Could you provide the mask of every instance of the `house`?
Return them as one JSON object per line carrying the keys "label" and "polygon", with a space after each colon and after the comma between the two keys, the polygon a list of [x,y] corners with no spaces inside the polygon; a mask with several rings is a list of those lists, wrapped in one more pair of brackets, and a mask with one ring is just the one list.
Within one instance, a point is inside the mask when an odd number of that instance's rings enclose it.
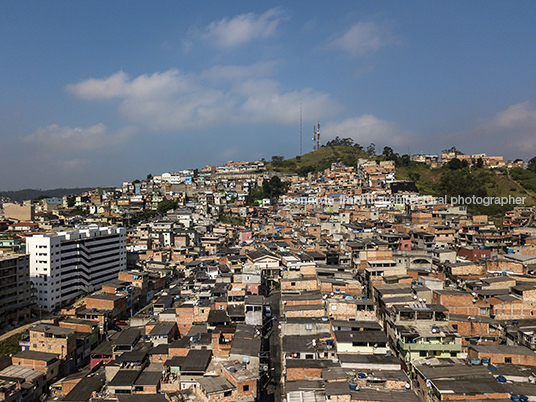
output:
{"label": "house", "polygon": [[203,377],[198,379],[196,384],[194,387],[194,393],[201,402],[229,402],[237,400],[237,389],[227,378],[219,376],[221,377]]}
{"label": "house", "polygon": [[76,333],[75,329],[65,328],[49,325],[40,324],[30,329],[30,350],[34,351],[52,353],[60,357],[60,359],[65,360],[74,359],[76,355]]}
{"label": "house", "polygon": [[458,357],[462,350],[462,343],[460,335],[449,325],[448,310],[440,304],[420,304],[395,305],[390,308],[386,320],[387,333],[401,360],[408,362],[428,356],[447,357]]}
{"label": "house", "polygon": [[334,331],[336,341],[337,353],[341,354],[345,353],[372,354],[386,355],[389,350],[387,335],[381,330],[375,331]]}
{"label": "house", "polygon": [[57,354],[29,350],[25,350],[15,354],[12,358],[12,365],[18,365],[34,369],[42,372],[45,374],[47,382],[51,382],[52,380],[60,375],[60,361]]}
{"label": "house", "polygon": [[536,366],[536,352],[524,346],[492,345],[470,345],[468,348],[468,358],[480,359],[487,358],[491,364],[496,364],[500,363],[531,366]]}

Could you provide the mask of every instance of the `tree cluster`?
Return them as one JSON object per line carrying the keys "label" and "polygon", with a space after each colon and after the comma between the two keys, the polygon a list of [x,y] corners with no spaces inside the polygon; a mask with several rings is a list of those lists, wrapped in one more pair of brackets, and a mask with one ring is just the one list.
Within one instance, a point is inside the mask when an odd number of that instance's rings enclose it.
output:
{"label": "tree cluster", "polygon": [[534,157],[529,160],[527,165],[527,169],[533,172],[536,172],[536,157]]}
{"label": "tree cluster", "polygon": [[290,182],[282,182],[278,176],[274,176],[269,180],[264,180],[262,187],[257,187],[251,190],[249,197],[248,204],[253,205],[256,200],[264,199],[268,198],[273,199],[278,199],[280,195],[286,194],[290,186]]}
{"label": "tree cluster", "polygon": [[158,203],[157,208],[157,212],[161,215],[165,214],[166,213],[170,210],[176,209],[177,208],[179,204],[177,200],[165,199]]}
{"label": "tree cluster", "polygon": [[353,147],[359,150],[363,150],[363,147],[357,143],[354,143],[354,140],[350,138],[345,138],[341,139],[338,135],[332,140],[327,142],[325,146],[344,146]]}

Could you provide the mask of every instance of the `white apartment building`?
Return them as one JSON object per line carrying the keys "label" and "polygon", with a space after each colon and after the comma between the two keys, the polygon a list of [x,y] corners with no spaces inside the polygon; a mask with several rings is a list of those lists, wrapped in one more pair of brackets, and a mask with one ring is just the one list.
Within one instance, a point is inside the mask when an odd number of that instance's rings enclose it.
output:
{"label": "white apartment building", "polygon": [[104,283],[117,277],[118,272],[125,270],[127,262],[126,241],[126,228],[113,228],[101,227],[94,229],[83,229],[47,234],[37,235],[27,238],[27,252],[30,256],[30,276],[35,288],[36,302],[40,308],[51,311],[78,295],[98,289]]}

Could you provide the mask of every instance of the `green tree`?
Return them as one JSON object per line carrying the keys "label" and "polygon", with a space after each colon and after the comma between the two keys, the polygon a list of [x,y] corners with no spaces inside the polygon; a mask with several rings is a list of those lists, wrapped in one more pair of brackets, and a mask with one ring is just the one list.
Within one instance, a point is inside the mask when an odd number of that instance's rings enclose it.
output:
{"label": "green tree", "polygon": [[77,206],[71,210],[71,214],[72,213],[75,215],[86,216],[88,215],[88,211],[87,209],[83,209],[79,206]]}
{"label": "green tree", "polygon": [[147,182],[148,181],[152,180],[153,176],[152,174],[148,174],[146,178]]}
{"label": "green tree", "polygon": [[385,146],[383,150],[382,155],[386,157],[387,158],[393,155],[394,153],[393,149],[391,147]]}
{"label": "green tree", "polygon": [[536,172],[536,156],[529,160],[527,165],[527,169],[533,172]]}
{"label": "green tree", "polygon": [[370,156],[374,156],[376,152],[375,145],[376,144],[372,143],[367,147],[366,153]]}
{"label": "green tree", "polygon": [[454,146],[450,148],[442,151],[444,152],[442,153],[453,153],[457,155],[461,155],[464,154],[460,151]]}
{"label": "green tree", "polygon": [[408,166],[410,165],[411,159],[410,155],[406,154],[405,154],[395,160],[396,164],[398,167],[403,166]]}
{"label": "green tree", "polygon": [[315,168],[314,167],[310,165],[306,165],[299,168],[298,168],[297,172],[300,177],[307,177],[308,173],[315,172]]}
{"label": "green tree", "polygon": [[231,217],[225,214],[223,214],[219,216],[218,221],[223,223],[237,225],[244,225],[244,221],[242,218],[238,217]]}
{"label": "green tree", "polygon": [[158,213],[157,211],[141,211],[143,212],[138,212],[136,215],[137,218],[141,220],[147,220],[155,217],[159,214]]}
{"label": "green tree", "polygon": [[416,172],[412,171],[409,171],[408,174],[409,179],[414,182],[418,182],[420,178],[420,174]]}
{"label": "green tree", "polygon": [[440,194],[446,195],[450,197],[460,196],[465,197],[471,197],[474,195],[477,197],[487,197],[487,192],[482,182],[473,175],[463,170],[458,171],[446,171],[441,177],[439,185]]}
{"label": "green tree", "polygon": [[74,196],[68,196],[67,199],[67,207],[69,208],[73,208],[75,206],[76,202],[76,197]]}
{"label": "green tree", "polygon": [[169,210],[176,209],[179,203],[175,200],[167,199],[163,199],[157,206],[157,212],[162,215],[168,212]]}
{"label": "green tree", "polygon": [[363,151],[363,146],[359,145],[361,144],[355,143],[354,143],[353,147],[361,151]]}
{"label": "green tree", "polygon": [[396,153],[395,153],[391,147],[385,146],[387,147],[384,147],[382,154],[385,158],[387,160],[395,161],[396,162],[399,157],[400,156]]}
{"label": "green tree", "polygon": [[261,200],[265,198],[264,192],[262,187],[254,187],[250,192],[248,199],[248,205],[255,205],[256,200]]}
{"label": "green tree", "polygon": [[448,163],[448,165],[449,169],[454,170],[456,170],[461,169],[462,165],[462,161],[457,158],[452,158]]}

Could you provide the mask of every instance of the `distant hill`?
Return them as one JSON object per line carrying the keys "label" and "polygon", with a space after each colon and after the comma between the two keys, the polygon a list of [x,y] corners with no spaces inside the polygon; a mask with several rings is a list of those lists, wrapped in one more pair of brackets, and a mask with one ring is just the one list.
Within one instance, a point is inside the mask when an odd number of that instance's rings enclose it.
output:
{"label": "distant hill", "polygon": [[35,189],[26,189],[15,191],[0,191],[0,199],[3,198],[11,200],[13,202],[21,202],[25,200],[32,200],[44,195],[48,196],[52,198],[58,197],[62,197],[65,195],[76,195],[81,194],[88,191],[95,190],[95,186],[91,188],[62,188],[45,190]]}
{"label": "distant hill", "polygon": [[318,172],[330,167],[333,162],[342,162],[347,166],[356,166],[358,158],[368,158],[367,154],[358,148],[352,146],[336,145],[334,146],[327,146],[318,150],[291,159],[279,161],[274,159],[266,164],[266,169],[284,173],[297,173],[302,176],[306,176],[310,172]]}

